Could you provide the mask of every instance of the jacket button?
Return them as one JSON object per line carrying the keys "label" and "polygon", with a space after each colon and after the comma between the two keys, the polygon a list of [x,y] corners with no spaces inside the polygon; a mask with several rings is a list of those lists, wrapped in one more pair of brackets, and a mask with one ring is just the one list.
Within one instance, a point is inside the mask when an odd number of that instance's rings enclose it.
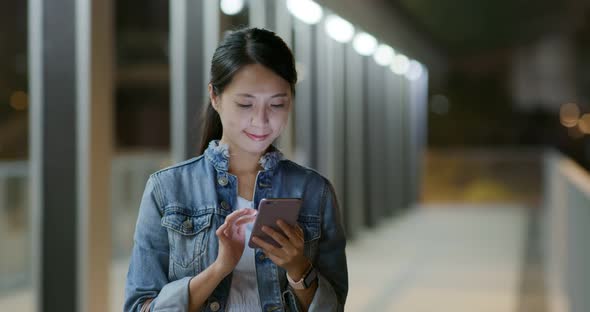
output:
{"label": "jacket button", "polygon": [[212,302],[209,306],[210,310],[214,311],[214,312],[219,310],[220,308],[220,304],[216,301],[214,302]]}
{"label": "jacket button", "polygon": [[221,203],[221,207],[226,210],[229,210],[230,209],[230,205],[225,201],[222,201]]}
{"label": "jacket button", "polygon": [[223,176],[218,179],[218,184],[222,186],[226,186],[228,183],[228,178],[224,176]]}
{"label": "jacket button", "polygon": [[266,258],[265,254],[261,252],[258,257],[260,261],[264,261]]}
{"label": "jacket button", "polygon": [[187,218],[183,223],[183,227],[189,230],[193,229],[192,228],[192,222],[190,218]]}

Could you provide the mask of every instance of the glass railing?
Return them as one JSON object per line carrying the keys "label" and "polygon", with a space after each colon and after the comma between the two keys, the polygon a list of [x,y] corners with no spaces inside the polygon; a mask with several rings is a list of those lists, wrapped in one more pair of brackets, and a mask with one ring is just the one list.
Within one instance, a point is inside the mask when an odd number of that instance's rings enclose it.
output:
{"label": "glass railing", "polygon": [[[31,240],[29,190],[29,161],[0,161],[0,298],[4,295],[12,293],[20,289],[25,290],[31,287]],[[133,234],[141,198],[148,175],[168,165],[169,153],[156,151],[146,152],[121,152],[112,159],[111,190],[112,228],[112,249],[113,261],[127,261],[130,254],[133,242]]]}
{"label": "glass railing", "polygon": [[29,286],[31,281],[30,274],[31,233],[30,228],[30,208],[28,198],[29,183],[28,178],[28,161],[0,161],[0,294],[10,289],[23,288]]}
{"label": "glass railing", "polygon": [[148,178],[150,174],[160,169],[169,165],[169,152],[132,152],[120,153],[112,161],[111,190],[112,224],[112,250],[113,258],[119,260],[127,260],[130,255],[133,242],[133,235],[137,218],[141,198]]}
{"label": "glass railing", "polygon": [[590,173],[572,160],[556,151],[551,150],[546,153],[545,161],[544,240],[545,263],[548,284],[550,311],[571,311],[575,312],[590,311],[590,266],[590,245],[587,240],[590,235]]}

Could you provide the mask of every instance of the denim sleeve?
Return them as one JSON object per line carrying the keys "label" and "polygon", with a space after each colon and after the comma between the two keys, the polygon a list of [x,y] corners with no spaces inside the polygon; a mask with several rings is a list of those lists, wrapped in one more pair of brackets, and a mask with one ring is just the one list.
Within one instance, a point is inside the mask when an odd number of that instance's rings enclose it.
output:
{"label": "denim sleeve", "polygon": [[[337,296],[332,286],[324,276],[320,273],[318,276],[318,286],[308,310],[310,312],[338,311],[339,312],[343,311],[344,302],[340,303],[337,298]],[[290,311],[302,312],[303,310],[293,290],[289,287],[283,294],[283,297]]]}
{"label": "denim sleeve", "polygon": [[[348,290],[348,277],[345,250],[346,241],[341,221],[341,216],[334,190],[330,182],[326,180],[321,199],[321,211],[322,217],[318,256],[313,262],[318,272],[318,286],[308,310],[310,312],[319,312],[332,311],[343,312]],[[290,311],[303,311],[292,289],[288,288],[282,295]]]}
{"label": "denim sleeve", "polygon": [[[345,251],[346,241],[342,224],[341,214],[339,208],[335,192],[330,182],[326,180],[321,199],[321,231],[318,255],[314,260],[314,264],[318,272],[318,286],[309,308],[308,312],[330,312],[335,311],[340,312],[344,311],[344,305],[346,300],[348,289],[348,278],[347,265]],[[289,289],[283,293],[283,297],[291,311],[303,311],[293,290]]]}
{"label": "denim sleeve", "polygon": [[346,241],[342,223],[341,213],[334,189],[330,182],[326,180],[322,196],[321,215],[322,213],[321,232],[318,256],[315,264],[319,274],[318,279],[318,287],[309,308],[309,312],[318,311],[343,311],[348,291],[348,279],[347,264],[345,252]]}
{"label": "denim sleeve", "polygon": [[125,288],[125,294],[124,311],[141,312],[143,303],[149,299],[153,299],[150,305],[150,311],[187,311],[189,300],[189,286],[190,277],[170,282],[168,278],[169,256],[168,233],[161,225],[162,213],[160,209],[162,200],[156,175],[152,175],[148,180],[141,202],[134,237],[134,243]]}

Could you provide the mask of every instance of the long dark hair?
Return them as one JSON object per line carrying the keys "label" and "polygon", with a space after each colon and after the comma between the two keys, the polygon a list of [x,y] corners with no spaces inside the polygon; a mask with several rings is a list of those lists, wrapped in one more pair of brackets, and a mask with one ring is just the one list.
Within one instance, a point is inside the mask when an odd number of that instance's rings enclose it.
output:
{"label": "long dark hair", "polygon": [[[232,80],[236,72],[244,66],[251,64],[260,64],[271,70],[289,83],[293,96],[295,92],[295,85],[297,81],[297,75],[294,58],[291,51],[285,42],[273,32],[265,29],[257,28],[242,28],[226,34],[214,53],[212,60],[210,73],[213,92],[216,96],[221,95],[226,87]],[[223,129],[220,117],[211,104],[210,98],[202,114],[202,136],[200,146],[200,155],[204,152],[211,140],[221,139]]]}

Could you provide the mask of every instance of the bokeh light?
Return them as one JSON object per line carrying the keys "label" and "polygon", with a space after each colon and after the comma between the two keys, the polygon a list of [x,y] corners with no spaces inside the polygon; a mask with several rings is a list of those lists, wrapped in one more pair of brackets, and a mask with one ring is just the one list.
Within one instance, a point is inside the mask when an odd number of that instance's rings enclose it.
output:
{"label": "bokeh light", "polygon": [[355,51],[361,55],[366,56],[372,55],[376,51],[378,43],[376,39],[371,35],[365,32],[361,32],[354,37],[353,44]]}
{"label": "bokeh light", "polygon": [[220,5],[220,7],[223,13],[227,15],[235,15],[242,11],[244,7],[244,0],[221,0]]}
{"label": "bokeh light", "polygon": [[584,114],[579,120],[578,123],[578,127],[581,132],[585,134],[590,134],[590,114],[586,113],[588,114]]}
{"label": "bokeh light", "polygon": [[579,139],[583,137],[584,135],[584,134],[578,127],[574,126],[575,127],[568,127],[567,130],[569,136],[574,139]]}
{"label": "bokeh light", "polygon": [[16,91],[11,95],[10,100],[10,106],[14,109],[19,111],[26,110],[28,106],[28,96],[25,92],[21,91]]}
{"label": "bokeh light", "polygon": [[393,59],[390,68],[392,72],[399,75],[403,75],[408,71],[410,64],[409,60],[405,55],[401,54],[396,54]]}
{"label": "bokeh light", "polygon": [[423,68],[421,64],[417,61],[413,60],[409,63],[408,69],[406,73],[406,78],[413,81],[417,80],[422,76],[423,72]]}
{"label": "bokeh light", "polygon": [[444,95],[440,94],[435,94],[431,99],[430,105],[431,107],[431,111],[436,114],[440,115],[444,115],[448,114],[450,107],[449,99]]}
{"label": "bokeh light", "polygon": [[566,127],[571,128],[576,126],[580,117],[580,110],[577,104],[573,103],[565,103],[567,104],[563,104],[560,108],[560,121],[562,125]]}
{"label": "bokeh light", "polygon": [[325,25],[325,29],[328,35],[333,39],[342,43],[346,43],[353,39],[354,33],[354,26],[347,21],[336,15],[330,15],[326,18]]}
{"label": "bokeh light", "polygon": [[323,11],[322,7],[318,4],[312,1],[308,0],[287,0],[287,7],[291,14],[303,22],[307,24],[316,24],[321,21],[323,15]]}
{"label": "bokeh light", "polygon": [[374,55],[373,56],[376,63],[382,66],[389,66],[391,63],[393,59],[394,55],[394,50],[389,46],[385,44],[380,44],[377,49]]}

